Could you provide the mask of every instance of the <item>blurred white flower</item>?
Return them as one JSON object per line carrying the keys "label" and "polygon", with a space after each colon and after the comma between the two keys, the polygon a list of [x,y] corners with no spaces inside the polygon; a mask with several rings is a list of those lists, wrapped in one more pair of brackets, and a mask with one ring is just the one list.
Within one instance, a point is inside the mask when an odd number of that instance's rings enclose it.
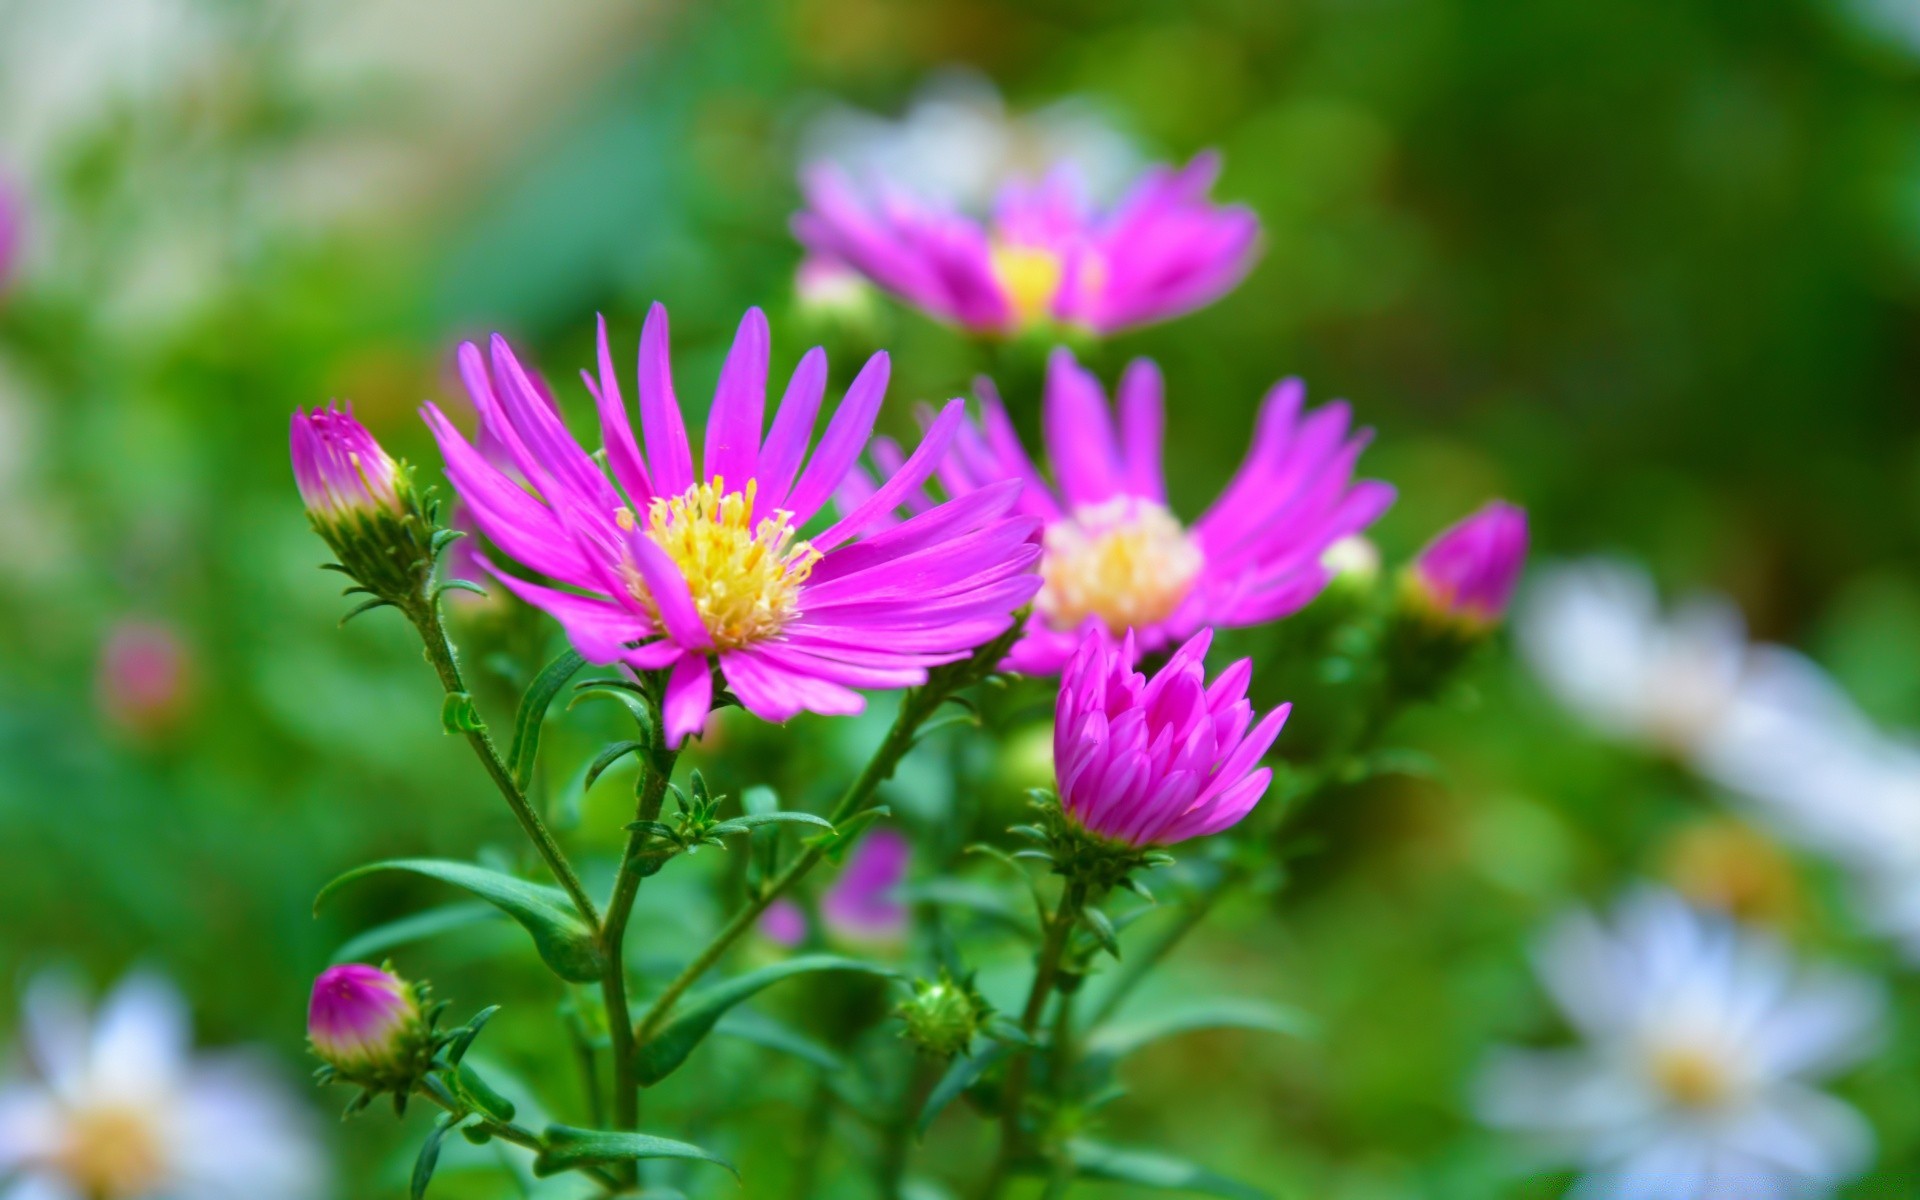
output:
{"label": "blurred white flower", "polygon": [[1583,1042],[1578,1048],[1554,1051],[1504,1050],[1481,1078],[1477,1108],[1488,1124],[1533,1134],[1586,1172],[1574,1195],[1642,1200],[1755,1200],[1823,1195],[1870,1164],[1872,1133],[1854,1110],[1809,1086],[1872,1051],[1885,1000],[1874,982],[1852,974],[1804,968],[1774,939],[1694,910],[1673,894],[1648,888],[1621,902],[1610,927],[1583,913],[1565,919],[1542,944],[1535,966],[1544,985]]}
{"label": "blurred white flower", "polygon": [[24,1071],[0,1079],[0,1178],[10,1186],[0,1193],[8,1200],[303,1200],[326,1193],[325,1166],[298,1104],[269,1070],[244,1055],[192,1055],[187,1015],[178,993],[154,976],[135,976],[122,983],[92,1015],[80,997],[53,977],[42,977],[27,988],[22,1017]]}
{"label": "blurred white flower", "polygon": [[921,90],[907,113],[897,121],[847,107],[836,107],[818,118],[802,137],[802,161],[832,163],[858,180],[879,180],[929,199],[972,211],[986,209],[1005,182],[1016,179],[1037,180],[1062,164],[1071,167],[1090,200],[1111,198],[1139,171],[1140,156],[1136,145],[1091,103],[1070,98],[1018,116],[1009,114],[993,83],[975,72],[954,70],[934,76]]}

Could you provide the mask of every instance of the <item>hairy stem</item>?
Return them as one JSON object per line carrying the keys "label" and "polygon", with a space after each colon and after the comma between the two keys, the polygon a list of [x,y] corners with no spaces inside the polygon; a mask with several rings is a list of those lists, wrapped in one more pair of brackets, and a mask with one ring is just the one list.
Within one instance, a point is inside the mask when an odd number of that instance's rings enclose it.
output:
{"label": "hairy stem", "polygon": [[[658,995],[637,1023],[631,1041],[642,1046],[662,1027],[677,1000],[753,927],[771,904],[814,868],[826,855],[829,843],[818,840],[810,845],[744,904],[677,977]],[[838,800],[827,819],[838,826],[868,808],[879,785],[889,778],[913,745],[918,729],[950,694],[954,686],[931,683],[907,692],[894,723],[880,747]]]}
{"label": "hairy stem", "polygon": [[[637,1132],[639,1112],[639,1085],[636,1069],[632,1016],[626,989],[624,941],[635,900],[644,877],[642,851],[651,834],[639,827],[631,831],[605,919],[602,941],[605,957],[602,988],[610,1035],[614,1093],[614,1129]],[[661,743],[659,714],[656,710],[646,767],[637,785],[636,822],[652,822],[658,819],[679,753]],[[639,1165],[635,1161],[624,1169],[631,1183],[638,1181]]]}
{"label": "hairy stem", "polygon": [[[1060,963],[1070,935],[1088,895],[1085,881],[1069,879],[1062,891],[1060,901],[1045,930],[1043,942],[1037,956],[1034,979],[1020,1019],[1020,1029],[1032,1041],[1058,979]],[[1032,1047],[1025,1044],[1013,1053],[1001,1097],[1001,1135],[999,1152],[981,1193],[983,1200],[997,1198],[1025,1140],[1020,1120],[1031,1072]]]}
{"label": "hairy stem", "polygon": [[[582,917],[596,932],[600,931],[600,915],[573,868],[502,757],[488,730],[484,726],[464,731],[464,735],[531,842]],[[446,633],[438,602],[422,594],[404,610],[422,637],[426,661],[433,666],[447,695],[468,695],[451,641]]]}

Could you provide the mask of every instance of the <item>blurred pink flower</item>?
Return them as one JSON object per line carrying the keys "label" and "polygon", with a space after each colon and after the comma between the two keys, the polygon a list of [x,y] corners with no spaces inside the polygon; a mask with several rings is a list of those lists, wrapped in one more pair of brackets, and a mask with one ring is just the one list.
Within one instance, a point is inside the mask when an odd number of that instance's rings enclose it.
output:
{"label": "blurred pink flower", "polygon": [[[911,845],[900,831],[883,827],[866,835],[851,852],[839,876],[821,897],[820,914],[830,932],[848,940],[868,942],[893,942],[905,935],[908,911],[897,895],[910,863]],[[805,940],[808,920],[798,905],[784,898],[769,907],[761,922],[761,933],[780,944],[794,946]]]}
{"label": "blurred pink flower", "polygon": [[826,356],[817,348],[802,358],[768,432],[764,424],[770,334],[760,309],[748,310],[720,374],[698,474],[671,380],[666,311],[655,304],[642,331],[638,385],[644,455],[632,429],[601,322],[598,377],[582,373],[600,411],[606,467],[578,443],[541,396],[503,338],[493,337],[490,363],[471,342],[460,349],[461,372],[487,434],[505,445],[525,483],[494,465],[431,403],[423,412],[445,455],[449,477],[489,542],[520,563],[578,591],[531,583],[481,560],[506,588],[555,617],[587,660],[665,672],[665,736],[676,746],[705,726],[713,700],[713,665],[740,704],[764,720],[782,722],[803,711],[835,715],[860,711],[864,702],[854,688],[902,688],[922,683],[929,667],[961,658],[997,635],[1038,587],[1032,520],[1011,513],[1018,485],[982,491],[869,537],[864,536],[931,474],[962,421],[962,402],[952,401],[912,456],[874,494],[809,540],[797,533],[841,486],[869,439],[888,376],[888,359],[877,354],[860,373],[802,470],[826,383]]}
{"label": "blurred pink flower", "polygon": [[1265,794],[1273,772],[1257,765],[1280,732],[1292,706],[1285,703],[1255,722],[1246,691],[1252,675],[1251,659],[1236,662],[1207,684],[1204,661],[1213,633],[1208,628],[1179,648],[1152,679],[1134,671],[1135,645],[1130,633],[1118,645],[1093,633],[1085,637],[1063,676],[1056,707],[1054,750],[1060,803],[1067,816],[1092,835],[1138,847],[1166,845],[1222,831],[1241,821]]}
{"label": "blurred pink flower", "polygon": [[1435,611],[1477,625],[1494,625],[1504,617],[1524,566],[1528,543],[1528,525],[1525,510],[1497,499],[1442,532],[1422,550],[1411,566],[1409,578],[1423,602]]}
{"label": "blurred pink flower", "polygon": [[158,736],[178,726],[191,710],[194,685],[194,656],[172,624],[149,618],[125,618],[112,625],[102,645],[96,671],[96,698],[101,712],[111,723],[141,737]]}
{"label": "blurred pink flower", "polygon": [[795,233],[811,253],[846,263],[880,286],[936,317],[976,331],[1004,335],[1049,322],[1089,329],[1100,334],[1165,320],[1208,304],[1239,284],[1258,254],[1259,220],[1245,207],[1215,205],[1207,198],[1219,171],[1219,156],[1205,153],[1180,170],[1160,166],[1148,171],[1116,205],[1102,212],[1085,200],[1073,171],[1056,169],[1038,184],[1014,183],[1003,187],[987,224],[886,179],[857,182],[836,167],[816,163],[803,174],[808,208],[794,218]]}
{"label": "blurred pink flower", "polygon": [[21,203],[4,178],[0,178],[0,295],[4,295],[13,278],[23,243],[24,219]]}

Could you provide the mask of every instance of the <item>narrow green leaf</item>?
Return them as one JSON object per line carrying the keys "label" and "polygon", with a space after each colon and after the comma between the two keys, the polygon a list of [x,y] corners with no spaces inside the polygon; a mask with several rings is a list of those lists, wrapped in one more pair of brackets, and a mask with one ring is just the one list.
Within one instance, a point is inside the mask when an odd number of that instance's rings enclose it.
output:
{"label": "narrow green leaf", "polygon": [[483,921],[497,920],[500,914],[493,906],[481,903],[459,903],[431,909],[382,924],[352,937],[337,948],[330,961],[335,964],[364,960],[398,947]]}
{"label": "narrow green leaf", "polygon": [[636,1071],[642,1084],[652,1086],[676,1070],[728,1010],[769,986],[795,975],[827,971],[848,971],[887,976],[898,974],[892,969],[855,959],[830,955],[810,955],[790,959],[726,980],[685,997],[673,1010],[665,1025],[635,1053]]}
{"label": "narrow green leaf", "polygon": [[635,740],[625,740],[610,745],[599,753],[588,767],[585,775],[582,791],[590,790],[599,777],[622,757],[645,749],[645,743]]}
{"label": "narrow green leaf", "polygon": [[917,1126],[919,1134],[924,1135],[941,1111],[982,1077],[986,1072],[1013,1052],[1015,1048],[1011,1043],[995,1041],[987,1044],[971,1054],[956,1058],[929,1094],[920,1113]]}
{"label": "narrow green leaf", "polygon": [[807,824],[833,831],[835,827],[824,818],[809,812],[789,810],[761,813],[748,813],[713,826],[711,832],[729,834],[746,831],[771,824],[784,823]]}
{"label": "narrow green leaf", "polygon": [[1270,1192],[1214,1173],[1185,1160],[1157,1152],[1122,1149],[1083,1139],[1074,1139],[1068,1143],[1068,1154],[1078,1174],[1085,1178],[1128,1183],[1147,1188],[1221,1197],[1227,1200],[1271,1200]]}
{"label": "narrow green leaf", "polygon": [[562,1125],[550,1125],[544,1133],[545,1146],[536,1157],[533,1165],[534,1175],[543,1178],[566,1171],[645,1159],[672,1158],[705,1161],[722,1167],[738,1178],[738,1171],[725,1159],[696,1145],[640,1133],[586,1130]]}
{"label": "narrow green leaf", "polygon": [[447,1046],[446,1051],[447,1061],[456,1065],[460,1063],[474,1040],[493,1016],[500,1011],[501,1006],[493,1005],[481,1010],[463,1027],[454,1036]]}
{"label": "narrow green leaf", "polygon": [[315,899],[315,910],[344,885],[379,871],[404,871],[432,878],[463,888],[505,912],[527,930],[543,960],[562,978],[576,982],[594,982],[600,978],[603,961],[596,937],[575,912],[564,892],[468,863],[434,859],[396,859],[369,864],[344,873],[326,885]]}
{"label": "narrow green leaf", "polygon": [[367,612],[383,607],[391,606],[391,602],[384,599],[376,598],[361,603],[345,614],[339,621],[339,626],[343,627],[355,618]]}
{"label": "narrow green leaf", "polygon": [[552,660],[533,681],[524,694],[515,719],[515,729],[508,761],[516,781],[523,790],[529,785],[537,755],[543,722],[553,699],[586,661],[569,647]]}
{"label": "narrow green leaf", "polygon": [[442,717],[443,730],[450,734],[462,734],[482,731],[485,727],[470,695],[464,692],[448,692],[443,702]]}
{"label": "narrow green leaf", "polygon": [[453,1089],[462,1100],[494,1121],[502,1123],[511,1122],[517,1113],[515,1105],[491,1086],[468,1065],[462,1062],[451,1072]]}
{"label": "narrow green leaf", "polygon": [[1101,909],[1088,904],[1082,910],[1081,916],[1084,924],[1094,936],[1102,948],[1116,959],[1120,959],[1120,949],[1114,924]]}
{"label": "narrow green leaf", "polygon": [[1085,1053],[1089,1063],[1113,1063],[1148,1045],[1172,1036],[1212,1029],[1239,1029],[1305,1037],[1312,1033],[1312,1023],[1298,1012],[1258,1000],[1246,998],[1221,998],[1209,1000],[1183,1002],[1162,1012],[1150,1014],[1129,1022],[1109,1024],[1093,1033],[1086,1042]]}
{"label": "narrow green leaf", "polygon": [[847,1065],[845,1059],[829,1047],[783,1023],[750,1008],[738,1008],[726,1014],[715,1026],[714,1034],[728,1036],[788,1054],[831,1072],[842,1070]]}
{"label": "narrow green leaf", "polygon": [[486,598],[489,593],[481,586],[474,581],[463,579],[450,579],[442,582],[435,587],[433,594],[433,599],[436,603],[449,591],[465,591]]}
{"label": "narrow green leaf", "polygon": [[422,1200],[437,1166],[441,1145],[445,1137],[464,1119],[464,1115],[458,1116],[450,1113],[443,1116],[429,1132],[419,1151],[411,1176],[409,1191],[410,1200]]}

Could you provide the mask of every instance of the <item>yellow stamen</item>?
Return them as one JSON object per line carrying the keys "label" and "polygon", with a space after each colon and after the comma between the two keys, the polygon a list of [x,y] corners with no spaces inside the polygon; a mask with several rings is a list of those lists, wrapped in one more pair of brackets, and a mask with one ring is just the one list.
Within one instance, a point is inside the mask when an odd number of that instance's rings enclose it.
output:
{"label": "yellow stamen", "polygon": [[1203,565],[1203,556],[1171,513],[1151,500],[1123,497],[1076,509],[1069,519],[1051,524],[1044,533],[1043,582],[1035,607],[1054,629],[1075,629],[1089,616],[1097,616],[1113,634],[1163,621],[1188,597]]}
{"label": "yellow stamen", "polygon": [[[752,525],[756,483],[750,480],[744,491],[727,492],[724,480],[718,476],[672,499],[655,498],[647,514],[646,535],[666,552],[684,576],[703,624],[717,646],[735,648],[769,639],[798,615],[797,594],[821,554],[797,536],[790,511],[778,510]],[[658,616],[655,605],[635,567],[628,563],[622,573],[631,593]],[[633,529],[634,515],[623,508],[615,519],[624,528]]]}
{"label": "yellow stamen", "polygon": [[1689,1046],[1670,1046],[1653,1051],[1649,1067],[1654,1082],[1671,1102],[1681,1107],[1697,1109],[1712,1108],[1724,1102],[1734,1089],[1734,1078],[1728,1064],[1707,1050]]}
{"label": "yellow stamen", "polygon": [[1056,252],[1040,247],[996,242],[990,251],[991,270],[1008,297],[1017,324],[1026,326],[1048,318],[1065,277],[1064,263]]}
{"label": "yellow stamen", "polygon": [[151,1117],[129,1105],[102,1105],[74,1110],[67,1115],[64,1140],[57,1157],[57,1168],[80,1194],[101,1200],[120,1200],[149,1195],[165,1181],[166,1161],[159,1134]]}

